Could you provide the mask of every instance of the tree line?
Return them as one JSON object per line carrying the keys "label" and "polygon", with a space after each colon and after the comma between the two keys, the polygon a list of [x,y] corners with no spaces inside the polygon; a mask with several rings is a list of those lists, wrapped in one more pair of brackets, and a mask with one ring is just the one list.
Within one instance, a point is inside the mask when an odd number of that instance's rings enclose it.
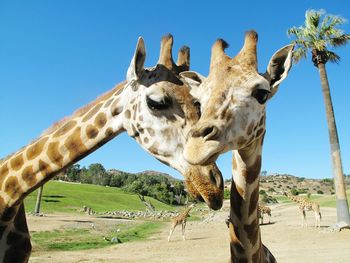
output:
{"label": "tree line", "polygon": [[147,196],[152,197],[162,202],[172,205],[180,205],[185,203],[188,198],[190,198],[185,190],[184,181],[169,178],[155,172],[134,174],[121,171],[113,170],[108,171],[99,163],[94,163],[87,167],[76,164],[71,166],[63,173],[56,177],[56,179],[71,182],[100,185],[120,188],[127,192],[138,194],[142,196]]}

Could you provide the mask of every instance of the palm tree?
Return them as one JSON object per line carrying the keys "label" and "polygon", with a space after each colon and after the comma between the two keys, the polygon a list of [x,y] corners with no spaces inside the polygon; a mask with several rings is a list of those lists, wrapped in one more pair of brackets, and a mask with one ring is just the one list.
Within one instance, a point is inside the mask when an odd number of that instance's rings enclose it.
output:
{"label": "palm tree", "polygon": [[324,10],[307,10],[305,16],[305,26],[293,27],[288,30],[288,35],[296,37],[294,41],[296,48],[293,55],[295,63],[306,57],[310,51],[313,64],[317,67],[319,72],[326,111],[326,115],[328,126],[331,149],[331,153],[333,168],[334,181],[336,194],[337,210],[337,221],[346,223],[350,226],[350,219],[345,187],[344,180],[338,136],[336,126],[329,85],[325,66],[327,62],[337,63],[341,60],[339,56],[327,48],[334,48],[345,45],[349,42],[350,36],[337,27],[345,23],[345,19],[339,16],[327,15]]}

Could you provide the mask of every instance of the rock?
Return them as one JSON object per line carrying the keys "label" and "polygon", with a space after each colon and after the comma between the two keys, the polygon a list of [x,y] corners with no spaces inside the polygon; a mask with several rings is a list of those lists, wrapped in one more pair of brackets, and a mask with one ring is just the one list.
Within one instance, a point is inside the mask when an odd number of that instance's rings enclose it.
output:
{"label": "rock", "polygon": [[112,237],[110,241],[112,243],[122,243],[122,241],[117,237]]}

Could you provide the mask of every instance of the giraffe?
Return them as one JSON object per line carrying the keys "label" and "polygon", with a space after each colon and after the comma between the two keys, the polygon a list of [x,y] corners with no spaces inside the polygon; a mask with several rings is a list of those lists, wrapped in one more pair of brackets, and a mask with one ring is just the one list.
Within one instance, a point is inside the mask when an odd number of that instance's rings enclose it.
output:
{"label": "giraffe", "polygon": [[271,222],[271,209],[269,207],[261,205],[258,205],[258,218],[262,219],[261,220],[260,224],[263,224],[263,215],[266,214],[269,216],[269,225]]}
{"label": "giraffe", "polygon": [[202,99],[201,110],[202,114],[199,121],[193,126],[186,143],[184,151],[185,158],[192,164],[205,164],[217,159],[219,154],[233,149],[232,168],[233,179],[231,188],[230,221],[229,227],[230,235],[231,262],[275,262],[274,257],[262,243],[257,211],[259,192],[259,176],[261,168],[261,161],[263,141],[265,130],[266,103],[277,91],[280,84],[287,76],[292,64],[292,55],[293,45],[288,45],[281,48],[271,57],[265,73],[259,75],[256,50],[258,34],[254,31],[248,31],[245,36],[244,45],[238,54],[232,58],[225,54],[225,49],[228,45],[224,40],[220,39],[215,42],[212,49],[209,74],[207,78],[195,72],[184,72],[180,74],[192,85],[197,86],[205,95]]}
{"label": "giraffe", "polygon": [[171,237],[176,227],[176,226],[181,224],[182,228],[182,237],[184,241],[185,239],[185,229],[186,225],[187,217],[189,217],[189,213],[195,206],[195,204],[193,203],[187,207],[186,208],[182,213],[174,217],[171,221],[171,227],[168,238],[168,242],[170,242]]}
{"label": "giraffe", "polygon": [[15,153],[3,159],[0,164],[0,262],[28,262],[31,250],[30,239],[24,211],[23,200],[27,195],[39,187],[68,166],[91,153],[121,133],[125,131],[133,138],[149,153],[165,164],[178,170],[184,177],[189,191],[194,197],[204,200],[212,209],[218,209],[222,206],[223,198],[223,183],[222,176],[215,163],[203,165],[191,165],[183,158],[183,147],[185,143],[185,138],[192,124],[199,119],[199,108],[200,98],[191,96],[191,89],[178,73],[189,68],[189,48],[184,47],[179,51],[177,64],[173,61],[172,54],[173,37],[169,35],[162,38],[158,63],[153,68],[144,68],[146,52],[143,39],[139,37],[134,55],[127,71],[127,79],[91,103],[78,110],[68,117],[56,123],[35,140]]}
{"label": "giraffe", "polygon": [[308,226],[306,218],[306,211],[312,211],[314,212],[315,220],[315,227],[321,228],[320,223],[322,217],[321,214],[320,210],[320,206],[317,202],[313,202],[304,198],[296,196],[294,196],[288,193],[284,192],[284,195],[288,197],[291,200],[297,203],[298,203],[299,213],[300,211],[301,217],[301,225],[303,228],[305,224],[306,228]]}

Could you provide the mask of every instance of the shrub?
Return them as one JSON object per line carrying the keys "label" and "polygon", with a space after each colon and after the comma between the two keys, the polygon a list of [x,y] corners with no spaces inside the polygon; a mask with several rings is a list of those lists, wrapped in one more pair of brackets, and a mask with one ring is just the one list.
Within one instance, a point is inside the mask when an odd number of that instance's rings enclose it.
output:
{"label": "shrub", "polygon": [[259,194],[264,195],[266,195],[266,191],[262,189],[259,191]]}
{"label": "shrub", "polygon": [[230,190],[226,189],[224,189],[224,199],[230,199]]}
{"label": "shrub", "polygon": [[325,193],[321,190],[319,190],[318,189],[317,194],[323,194]]}
{"label": "shrub", "polygon": [[291,189],[291,194],[294,195],[298,195],[299,193],[300,192],[296,189],[295,188]]}

